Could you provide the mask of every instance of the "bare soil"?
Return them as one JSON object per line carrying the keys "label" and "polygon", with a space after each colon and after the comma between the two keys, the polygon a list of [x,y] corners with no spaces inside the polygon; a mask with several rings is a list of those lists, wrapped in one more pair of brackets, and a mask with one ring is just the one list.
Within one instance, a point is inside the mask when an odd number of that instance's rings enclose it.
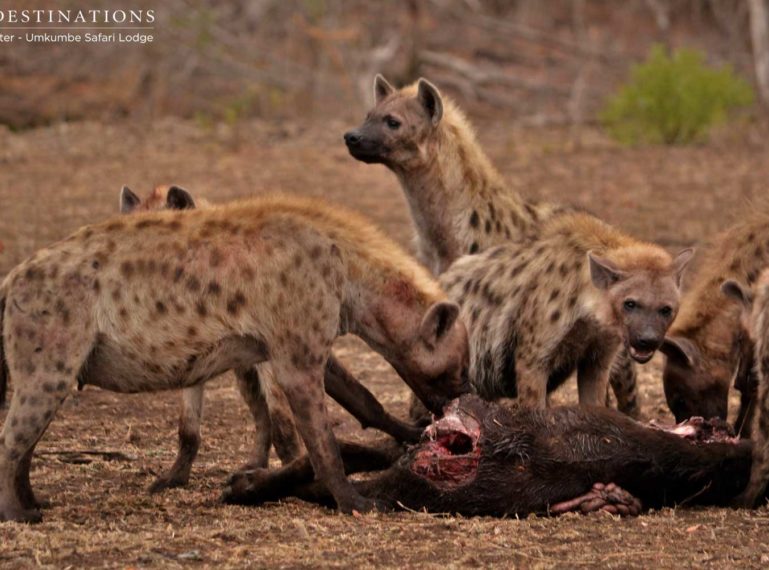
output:
{"label": "bare soil", "polygon": [[[296,501],[256,508],[224,506],[217,501],[227,475],[247,459],[252,429],[231,377],[213,381],[207,391],[202,448],[189,487],[151,496],[145,491],[155,475],[170,464],[175,454],[178,393],[125,396],[90,388],[69,398],[40,443],[31,478],[38,494],[50,502],[41,525],[0,523],[0,565],[9,568],[44,567],[262,566],[289,567],[542,567],[575,566],[678,568],[682,566],[765,567],[769,564],[769,510],[668,509],[625,520],[606,515],[516,519],[468,518],[409,513],[347,516]],[[410,219],[397,181],[385,168],[357,163],[347,155],[340,138],[347,125],[329,120],[311,125],[252,123],[204,128],[193,122],[167,119],[151,124],[68,124],[18,133],[0,131],[0,270],[0,276],[38,248],[85,224],[115,214],[121,184],[143,193],[158,183],[177,183],[214,202],[273,191],[296,192],[335,200],[364,212],[402,243],[410,243]],[[578,204],[637,235],[676,248],[701,241],[762,201],[769,176],[765,129],[749,124],[717,135],[712,143],[686,148],[619,148],[592,130],[524,129],[502,123],[481,124],[479,137],[513,186],[525,195]],[[354,338],[338,341],[338,354],[390,410],[405,416],[408,391],[385,362]],[[642,406],[647,417],[671,421],[661,391],[658,357],[641,371]],[[381,436],[364,431],[336,405],[329,404],[337,433],[347,439],[371,440]],[[61,452],[120,451],[127,457],[117,460]],[[564,403],[575,401],[571,384],[557,398]]]}

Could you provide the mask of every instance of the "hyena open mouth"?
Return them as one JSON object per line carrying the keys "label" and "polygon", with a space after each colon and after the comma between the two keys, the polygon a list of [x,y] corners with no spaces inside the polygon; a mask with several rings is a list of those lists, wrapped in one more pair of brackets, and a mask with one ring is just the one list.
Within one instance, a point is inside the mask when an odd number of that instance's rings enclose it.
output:
{"label": "hyena open mouth", "polygon": [[443,417],[435,421],[424,430],[423,439],[411,465],[412,471],[419,476],[428,480],[437,487],[447,489],[465,485],[473,481],[476,477],[481,454],[479,443],[481,430],[479,422],[460,407],[460,400],[456,399],[446,406]]}

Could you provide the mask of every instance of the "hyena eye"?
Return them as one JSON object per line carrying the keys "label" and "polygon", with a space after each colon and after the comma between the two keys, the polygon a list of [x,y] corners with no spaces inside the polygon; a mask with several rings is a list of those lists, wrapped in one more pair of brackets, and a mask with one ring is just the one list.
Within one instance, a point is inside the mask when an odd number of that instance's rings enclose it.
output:
{"label": "hyena eye", "polygon": [[631,299],[629,299],[624,301],[623,306],[625,310],[630,311],[631,311],[637,308],[637,302]]}
{"label": "hyena eye", "polygon": [[664,306],[659,310],[659,314],[664,317],[670,317],[672,314],[672,307],[668,306]]}
{"label": "hyena eye", "polygon": [[385,118],[385,121],[388,127],[393,130],[397,130],[400,127],[401,123],[397,120],[390,116],[389,116]]}

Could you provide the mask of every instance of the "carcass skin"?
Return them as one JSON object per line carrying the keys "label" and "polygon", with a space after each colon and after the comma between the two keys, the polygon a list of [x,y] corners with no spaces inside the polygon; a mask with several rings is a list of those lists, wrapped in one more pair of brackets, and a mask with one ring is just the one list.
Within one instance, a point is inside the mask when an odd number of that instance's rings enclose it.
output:
{"label": "carcass skin", "polygon": [[[668,505],[725,505],[747,485],[751,463],[751,444],[723,434],[719,426],[699,419],[672,430],[643,425],[613,410],[596,407],[564,407],[541,410],[524,409],[484,401],[470,394],[453,401],[441,417],[426,428],[421,442],[404,451],[392,447],[378,449],[352,444],[341,444],[347,472],[383,470],[367,480],[355,482],[361,493],[377,500],[382,509],[401,508],[468,515],[523,516],[531,513],[556,514],[572,510],[582,512],[604,510],[619,514],[638,514],[642,508],[657,508]],[[235,476],[224,495],[228,502],[251,504],[293,496],[328,505],[330,497],[313,479],[312,468],[305,458],[275,471],[257,470]]]}

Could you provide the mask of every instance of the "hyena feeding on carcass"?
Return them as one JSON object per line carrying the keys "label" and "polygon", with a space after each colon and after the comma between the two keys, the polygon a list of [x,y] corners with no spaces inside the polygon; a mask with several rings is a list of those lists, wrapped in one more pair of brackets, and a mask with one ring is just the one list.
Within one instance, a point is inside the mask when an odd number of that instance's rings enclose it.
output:
{"label": "hyena feeding on carcass", "polygon": [[678,309],[681,276],[693,250],[684,250],[674,259],[660,247],[635,240],[591,216],[579,212],[560,216],[546,223],[537,239],[494,247],[481,254],[463,257],[441,276],[441,282],[450,297],[460,304],[462,318],[468,328],[470,340],[470,378],[477,393],[488,400],[504,392],[531,406],[545,407],[547,393],[557,387],[576,371],[580,404],[598,405],[603,402],[613,360],[618,350],[623,347],[638,363],[647,363],[662,343]]}
{"label": "hyena feeding on carcass", "polygon": [[[284,464],[300,456],[303,448],[295,426],[289,405],[281,389],[273,382],[270,363],[257,364],[253,370],[236,371],[237,386],[254,420],[255,428],[254,448],[244,470],[268,466],[270,448],[273,443],[277,453]],[[331,354],[324,379],[325,390],[357,418],[364,427],[374,427],[391,435],[399,441],[417,441],[420,430],[389,415],[373,395],[350,375]],[[173,466],[157,477],[150,487],[152,493],[168,488],[186,485],[201,442],[201,423],[203,406],[204,384],[182,389],[182,408],[179,421],[179,450]],[[209,208],[210,204],[204,200],[195,201],[189,192],[176,186],[158,186],[143,200],[124,185],[120,195],[120,211],[125,214],[166,209],[184,210],[199,207]]]}
{"label": "hyena feeding on carcass", "polygon": [[[404,191],[416,229],[418,257],[438,276],[462,255],[480,253],[491,247],[526,238],[536,237],[547,220],[568,212],[570,208],[547,203],[526,201],[513,188],[509,187],[483,151],[468,120],[457,106],[428,81],[423,79],[398,91],[379,74],[374,81],[375,104],[360,127],[344,135],[351,156],[366,163],[382,163],[396,174]],[[633,417],[640,415],[634,368],[626,353],[621,350],[614,362],[611,383],[619,409]],[[512,396],[503,392],[488,397]]]}
{"label": "hyena feeding on carcass", "polygon": [[668,334],[668,339],[661,349],[666,356],[663,380],[667,403],[678,422],[693,416],[727,418],[729,390],[733,383],[741,393],[741,405],[735,428],[744,435],[749,435],[751,402],[754,397],[755,381],[752,377],[753,365],[753,344],[740,325],[740,308],[736,303],[726,303],[721,288],[723,281],[731,279],[752,287],[763,268],[769,267],[769,214],[759,213],[717,235],[711,244],[703,248],[703,256],[682,298],[681,309]]}
{"label": "hyena feeding on carcass", "polygon": [[753,442],[753,461],[749,484],[737,501],[739,505],[753,508],[764,501],[769,481],[769,269],[764,269],[751,290],[735,280],[727,280],[722,286],[724,293],[740,301],[742,316],[741,320],[744,332],[755,348],[755,373],[757,377],[756,399],[752,404],[755,409],[751,435]]}
{"label": "hyena feeding on carcass", "polygon": [[458,311],[427,272],[372,226],[349,211],[295,198],[271,197],[202,210],[153,212],[115,219],[83,229],[36,254],[13,270],[0,287],[0,298],[5,300],[2,331],[5,359],[15,390],[0,438],[0,519],[30,521],[41,519],[28,477],[33,449],[62,402],[78,383],[95,385],[124,393],[184,388],[204,382],[228,370],[246,371],[269,359],[276,382],[285,393],[318,477],[327,487],[343,512],[371,510],[373,502],[359,495],[345,477],[324,404],[323,379],[333,340],[340,334],[355,333],[389,361],[429,409],[439,413],[446,400],[466,392],[467,336]]}

